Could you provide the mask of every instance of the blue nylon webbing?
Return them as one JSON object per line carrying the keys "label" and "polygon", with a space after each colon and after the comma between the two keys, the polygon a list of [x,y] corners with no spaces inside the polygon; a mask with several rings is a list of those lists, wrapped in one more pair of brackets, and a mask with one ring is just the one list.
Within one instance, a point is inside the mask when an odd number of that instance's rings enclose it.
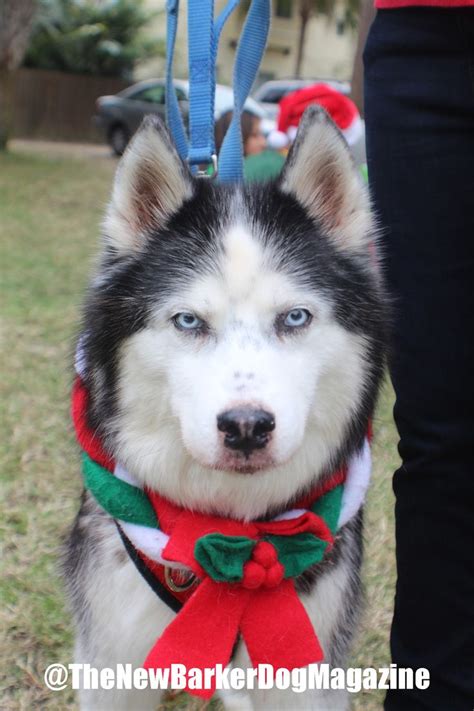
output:
{"label": "blue nylon webbing", "polygon": [[215,83],[215,66],[213,62],[213,40],[214,0],[188,0],[188,54],[189,76],[189,125],[190,145],[188,155],[188,159],[191,166],[211,162],[211,156],[215,153],[214,136],[214,117],[210,112],[214,105]]}
{"label": "blue nylon webbing", "polygon": [[[179,0],[167,0],[167,11],[166,110],[168,124],[181,158],[187,158],[191,166],[211,163],[215,152],[214,133],[215,71],[219,39],[224,25],[240,0],[229,0],[214,23],[214,0],[188,0],[189,108],[189,146],[173,84],[172,71],[174,50],[178,20]],[[270,21],[270,0],[252,0],[238,47],[234,67],[234,103],[233,118],[223,144],[219,161],[219,178],[224,181],[241,181],[243,177],[241,123],[239,119],[259,67],[266,43]]]}
{"label": "blue nylon webbing", "polygon": [[270,23],[270,0],[253,0],[250,7],[236,53],[233,76],[234,108],[232,120],[222,145],[219,157],[219,179],[224,182],[243,181],[243,150],[241,128],[241,114],[246,100],[256,76],[265,49]]}
{"label": "blue nylon webbing", "polygon": [[180,157],[185,160],[188,154],[188,143],[180,110],[173,82],[173,66],[174,50],[177,30],[179,6],[179,0],[167,0],[166,8],[167,16],[166,51],[166,88],[165,99],[167,123]]}

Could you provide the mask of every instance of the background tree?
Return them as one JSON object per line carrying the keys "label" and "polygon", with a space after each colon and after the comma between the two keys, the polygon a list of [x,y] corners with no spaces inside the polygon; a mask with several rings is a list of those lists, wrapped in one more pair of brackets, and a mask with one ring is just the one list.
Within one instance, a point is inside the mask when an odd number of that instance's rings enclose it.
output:
{"label": "background tree", "polygon": [[25,59],[25,66],[66,72],[117,76],[130,80],[136,62],[158,55],[164,56],[164,42],[145,38],[143,31],[152,19],[159,13],[145,9],[143,0],[39,0],[39,6],[33,29],[30,43]]}
{"label": "background tree", "polygon": [[352,28],[356,27],[358,19],[360,3],[361,0],[297,0],[297,10],[300,22],[295,69],[295,77],[299,78],[301,74],[308,23],[312,16],[322,15],[326,16],[328,20],[333,18],[337,9],[341,8],[343,13],[341,19],[344,24]]}
{"label": "background tree", "polygon": [[29,40],[36,4],[36,0],[0,0],[0,150],[5,150],[10,132],[12,120],[12,72],[21,64]]}

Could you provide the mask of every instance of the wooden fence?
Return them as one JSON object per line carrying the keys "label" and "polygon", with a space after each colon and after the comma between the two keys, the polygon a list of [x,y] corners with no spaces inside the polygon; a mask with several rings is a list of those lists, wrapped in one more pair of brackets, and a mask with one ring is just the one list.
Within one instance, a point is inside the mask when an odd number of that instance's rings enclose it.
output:
{"label": "wooden fence", "polygon": [[60,72],[21,68],[15,72],[13,96],[14,105],[13,110],[14,125],[13,132],[16,137],[69,141],[98,142],[104,139],[92,121],[95,110],[95,101],[100,95],[114,94],[125,88],[128,84],[120,79],[106,77],[70,74]]}

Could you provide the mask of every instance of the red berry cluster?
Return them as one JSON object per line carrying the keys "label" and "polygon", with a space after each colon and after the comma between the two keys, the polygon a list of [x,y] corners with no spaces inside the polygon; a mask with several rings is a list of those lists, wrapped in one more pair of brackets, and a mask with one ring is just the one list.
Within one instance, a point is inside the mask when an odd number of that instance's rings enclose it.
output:
{"label": "red berry cluster", "polygon": [[274,546],[270,542],[264,541],[259,541],[255,546],[253,550],[251,559],[244,564],[243,571],[242,585],[248,589],[256,589],[261,587],[268,588],[272,588],[278,586],[282,580],[284,575],[284,567],[278,560],[277,552]]}

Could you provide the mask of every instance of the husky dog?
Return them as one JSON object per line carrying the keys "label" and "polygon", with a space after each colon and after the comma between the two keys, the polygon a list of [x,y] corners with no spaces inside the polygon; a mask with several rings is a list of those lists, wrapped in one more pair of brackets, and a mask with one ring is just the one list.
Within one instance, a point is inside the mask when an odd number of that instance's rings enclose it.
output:
{"label": "husky dog", "polygon": [[[88,419],[109,452],[140,482],[183,507],[246,521],[278,515],[362,448],[384,367],[385,329],[385,297],[373,251],[374,227],[366,189],[355,170],[345,142],[324,111],[313,107],[305,114],[281,175],[274,183],[227,186],[193,177],[177,154],[163,125],[147,118],[120,162],[105,220],[102,258],[89,292],[84,323],[85,382],[90,393]],[[100,668],[126,662],[141,667],[150,647],[175,615],[147,585],[128,556],[113,520],[86,493],[67,546],[64,569],[77,627],[76,660]],[[317,632],[328,663],[344,666],[360,605],[361,511],[338,531],[334,547],[323,562],[296,580],[297,590]],[[245,699],[229,696],[232,708],[342,710],[349,707],[345,692],[252,691]],[[82,709],[155,709],[160,703],[159,691],[82,691]],[[237,666],[250,666],[243,643],[233,659]]]}

